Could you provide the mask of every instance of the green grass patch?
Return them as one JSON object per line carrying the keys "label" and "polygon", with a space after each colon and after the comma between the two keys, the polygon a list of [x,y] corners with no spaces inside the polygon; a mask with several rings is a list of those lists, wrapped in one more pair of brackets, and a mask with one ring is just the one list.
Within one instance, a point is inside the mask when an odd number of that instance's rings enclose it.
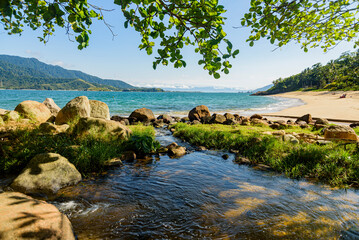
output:
{"label": "green grass patch", "polygon": [[[325,145],[324,146],[302,142],[298,144],[282,141],[271,135],[265,135],[261,132],[270,131],[274,131],[265,127],[241,126],[211,125],[188,125],[183,123],[179,123],[175,125],[176,130],[174,135],[190,143],[195,145],[213,149],[234,150],[238,150],[241,155],[248,158],[254,163],[263,163],[271,166],[274,170],[284,173],[288,176],[294,178],[301,178],[306,177],[316,179],[322,182],[335,186],[345,187],[352,186],[358,187],[359,167],[359,151],[357,145],[351,144],[346,146],[338,142]],[[314,132],[307,129],[295,128],[284,130],[287,132],[319,133],[320,129]]]}
{"label": "green grass patch", "polygon": [[137,126],[129,126],[133,132],[130,138],[126,140],[122,140],[109,134],[87,134],[86,136],[78,137],[72,128],[66,133],[54,135],[41,134],[38,129],[28,130],[18,130],[11,132],[8,140],[0,142],[0,174],[13,173],[19,173],[35,155],[42,153],[57,153],[67,158],[83,174],[94,172],[100,172],[104,170],[103,162],[112,158],[118,157],[125,151],[132,150],[139,154],[148,154],[157,150],[159,144],[155,139],[155,132],[153,127]]}

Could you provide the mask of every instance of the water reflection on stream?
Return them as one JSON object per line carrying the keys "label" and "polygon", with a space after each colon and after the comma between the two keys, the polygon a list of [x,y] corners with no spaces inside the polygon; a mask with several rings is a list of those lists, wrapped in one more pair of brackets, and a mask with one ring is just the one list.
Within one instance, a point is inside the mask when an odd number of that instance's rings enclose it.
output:
{"label": "water reflection on stream", "polygon": [[[359,194],[355,190],[333,190],[328,187],[307,182],[292,180],[274,173],[258,171],[246,166],[238,166],[232,162],[233,156],[227,160],[223,160],[220,153],[209,151],[194,152],[178,159],[172,159],[163,155],[158,160],[127,163],[122,167],[110,170],[108,174],[94,180],[87,180],[76,186],[67,188],[61,191],[58,198],[53,203],[69,216],[75,231],[80,239],[340,239],[355,239],[355,231],[345,231],[358,223]],[[164,144],[175,140],[162,130],[157,138]]]}

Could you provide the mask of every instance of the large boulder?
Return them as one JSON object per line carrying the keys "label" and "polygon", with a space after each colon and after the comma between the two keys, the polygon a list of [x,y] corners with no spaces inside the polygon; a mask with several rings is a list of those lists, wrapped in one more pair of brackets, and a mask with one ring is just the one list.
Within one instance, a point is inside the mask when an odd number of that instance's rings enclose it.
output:
{"label": "large boulder", "polygon": [[103,102],[95,100],[89,100],[91,110],[90,115],[90,117],[96,118],[100,118],[108,120],[110,120],[110,113],[109,108],[107,104]]}
{"label": "large boulder", "polygon": [[43,201],[36,200],[21,193],[15,192],[5,192],[0,194],[0,239],[15,239],[19,240],[26,239],[70,240],[74,240],[75,238],[70,221],[64,214],[60,213],[56,207]]}
{"label": "large boulder", "polygon": [[144,122],[148,122],[156,119],[153,113],[150,109],[145,108],[141,108],[133,111],[129,117],[131,119],[137,119],[137,121]]}
{"label": "large boulder", "polygon": [[52,115],[50,110],[49,110],[47,106],[42,103],[34,101],[28,100],[22,102],[16,106],[15,111],[16,111],[26,118],[27,118],[40,122],[46,122],[51,116]]}
{"label": "large boulder", "polygon": [[212,124],[222,124],[227,120],[226,117],[220,114],[213,114],[211,119],[210,122]]}
{"label": "large boulder", "polygon": [[307,123],[308,124],[312,122],[313,121],[312,118],[311,114],[307,114],[302,116],[298,118],[297,117],[296,123],[301,122],[299,121],[303,121]]}
{"label": "large boulder", "polygon": [[66,104],[59,112],[56,118],[55,123],[59,125],[61,124],[68,123],[77,119],[82,118],[90,117],[91,109],[89,101],[87,97],[85,96],[80,96],[73,99]]}
{"label": "large boulder", "polygon": [[327,139],[332,139],[349,140],[358,141],[359,139],[357,135],[353,129],[347,126],[338,125],[334,125],[332,126],[328,126],[330,127],[324,129],[324,138]]}
{"label": "large boulder", "polygon": [[44,105],[48,107],[48,108],[52,114],[52,115],[56,116],[61,109],[54,101],[52,98],[46,98],[44,102],[43,103]]}
{"label": "large boulder", "polygon": [[39,154],[32,158],[21,174],[15,179],[11,185],[12,188],[18,191],[25,193],[42,193],[51,194],[55,193],[60,189],[67,186],[75,184],[82,180],[81,175],[75,167],[67,159],[60,155],[55,153],[42,153],[44,154]]}
{"label": "large boulder", "polygon": [[192,121],[196,120],[201,121],[205,117],[211,117],[210,111],[209,110],[207,106],[203,105],[199,105],[191,110],[188,115],[189,120]]}
{"label": "large boulder", "polygon": [[99,134],[103,133],[105,134],[109,134],[117,136],[120,138],[125,139],[129,137],[132,132],[129,128],[119,122],[111,120],[107,120],[98,118],[94,118],[88,117],[90,118],[81,118],[75,127],[75,130],[77,134],[81,135],[86,134],[90,132],[94,134],[98,133]]}

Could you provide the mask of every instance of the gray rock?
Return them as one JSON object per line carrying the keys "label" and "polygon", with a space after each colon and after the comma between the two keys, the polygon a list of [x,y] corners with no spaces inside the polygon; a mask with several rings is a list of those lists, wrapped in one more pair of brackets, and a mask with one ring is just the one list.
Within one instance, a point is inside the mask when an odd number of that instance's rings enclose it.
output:
{"label": "gray rock", "polygon": [[85,118],[90,117],[91,109],[89,101],[87,97],[85,96],[81,96],[74,99],[73,99],[66,104],[66,106],[61,109],[57,115],[55,123],[59,125],[77,120],[80,118]]}
{"label": "gray rock", "polygon": [[51,113],[56,116],[61,109],[54,101],[52,98],[46,98],[44,102],[42,103],[46,106],[47,106]]}
{"label": "gray rock", "polygon": [[91,109],[90,113],[90,117],[96,118],[100,118],[108,120],[110,120],[110,115],[109,108],[107,104],[103,102],[95,100],[89,100],[90,108]]}
{"label": "gray rock", "polygon": [[52,115],[50,111],[47,106],[42,103],[28,100],[29,101],[24,101],[17,105],[15,109],[19,114],[26,118],[31,119],[35,121],[42,122],[46,122],[51,116]]}
{"label": "gray rock", "polygon": [[74,166],[65,158],[58,154],[54,153],[45,153],[36,155],[29,163],[20,175],[15,179],[11,185],[12,188],[21,192],[26,193],[56,193],[60,189],[67,186],[76,184],[82,179],[80,174]]}

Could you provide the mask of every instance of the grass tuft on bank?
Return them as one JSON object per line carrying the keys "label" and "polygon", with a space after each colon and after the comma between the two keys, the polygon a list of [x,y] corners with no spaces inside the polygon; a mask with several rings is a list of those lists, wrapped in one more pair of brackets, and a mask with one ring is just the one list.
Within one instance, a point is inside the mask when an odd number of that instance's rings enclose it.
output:
{"label": "grass tuft on bank", "polygon": [[[265,131],[274,131],[265,127],[212,125],[190,125],[179,123],[174,126],[176,130],[174,136],[182,139],[192,144],[199,146],[204,146],[210,149],[237,150],[241,156],[248,158],[254,164],[262,163],[270,166],[276,171],[284,173],[288,176],[294,178],[312,178],[322,182],[327,183],[333,186],[347,187],[351,186],[355,187],[359,187],[359,150],[357,145],[353,144],[345,145],[339,142],[335,142],[325,145],[320,145],[301,142],[297,144],[280,140],[274,136],[261,134]],[[284,131],[289,132],[295,132],[314,133],[309,129],[291,128]],[[321,132],[318,129],[316,133]]]}
{"label": "grass tuft on bank", "polygon": [[55,135],[49,134],[42,134],[38,128],[30,129],[19,129],[8,133],[6,137],[0,142],[0,174],[19,173],[35,155],[42,153],[50,152],[57,153],[67,158],[84,175],[94,172],[100,172],[104,170],[104,162],[108,160],[120,156],[124,151],[132,150],[141,155],[148,154],[157,150],[159,144],[155,139],[155,132],[153,127],[141,126],[129,126],[133,133],[129,139],[123,140],[109,134],[90,133],[85,136],[77,136],[73,127],[69,132]]}

